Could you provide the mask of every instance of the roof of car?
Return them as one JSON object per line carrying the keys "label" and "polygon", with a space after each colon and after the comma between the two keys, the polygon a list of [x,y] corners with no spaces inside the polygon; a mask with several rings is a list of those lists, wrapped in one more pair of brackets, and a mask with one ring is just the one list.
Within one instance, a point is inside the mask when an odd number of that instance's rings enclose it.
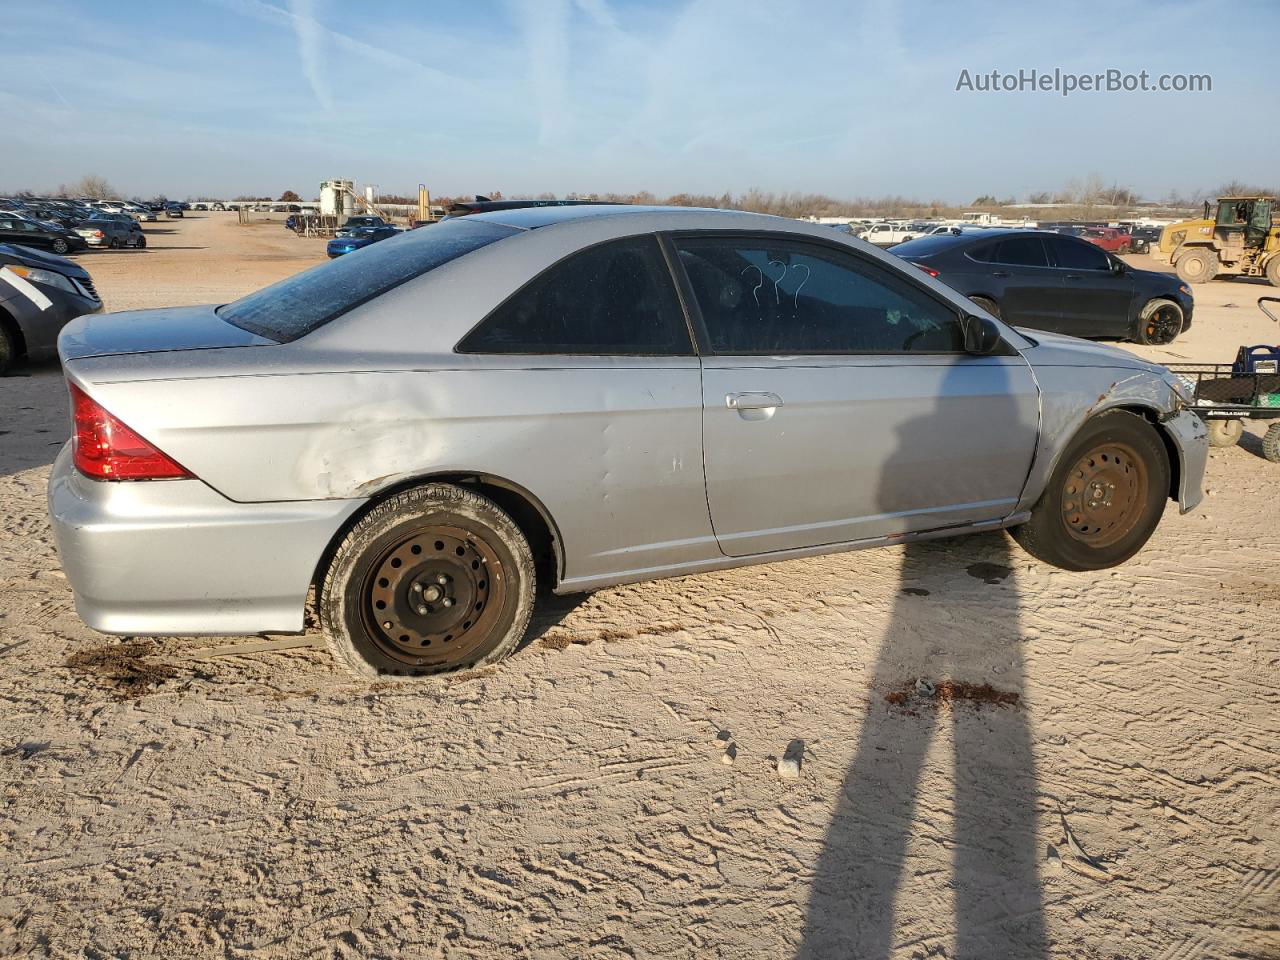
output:
{"label": "roof of car", "polygon": [[530,230],[561,223],[620,217],[671,214],[703,214],[710,218],[746,218],[796,224],[784,218],[742,211],[711,208],[651,205],[605,204],[590,204],[526,207],[472,214],[465,219],[501,224],[524,230]]}

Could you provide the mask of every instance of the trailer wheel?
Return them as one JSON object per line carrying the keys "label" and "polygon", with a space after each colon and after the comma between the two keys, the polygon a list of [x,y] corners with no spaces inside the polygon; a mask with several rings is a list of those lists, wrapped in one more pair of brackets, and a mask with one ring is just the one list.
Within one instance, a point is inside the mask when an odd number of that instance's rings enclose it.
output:
{"label": "trailer wheel", "polygon": [[1262,440],[1262,453],[1267,460],[1274,463],[1280,463],[1280,423],[1273,423],[1268,428]]}
{"label": "trailer wheel", "polygon": [[1237,444],[1243,433],[1243,421],[1239,419],[1218,419],[1207,421],[1206,428],[1210,445],[1214,447],[1229,447]]}

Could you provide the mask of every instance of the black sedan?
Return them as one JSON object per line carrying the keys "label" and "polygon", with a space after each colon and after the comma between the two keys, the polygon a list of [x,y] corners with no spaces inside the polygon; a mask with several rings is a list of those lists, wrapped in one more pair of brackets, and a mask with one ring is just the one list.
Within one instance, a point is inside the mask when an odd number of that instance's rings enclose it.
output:
{"label": "black sedan", "polygon": [[19,244],[23,246],[47,249],[59,254],[85,249],[87,245],[86,240],[60,225],[33,220],[13,213],[0,213],[0,244]]}
{"label": "black sedan", "polygon": [[77,317],[102,311],[102,303],[88,272],[77,264],[60,257],[25,248],[0,244],[0,375],[22,358],[37,360],[55,357],[57,337],[63,326]]}
{"label": "black sedan", "polygon": [[1080,238],[1047,232],[1022,230],[987,230],[982,232],[923,237],[897,246],[891,251],[965,295],[989,312],[1011,324],[1087,338],[1127,339],[1146,344],[1170,343],[1191,324],[1194,301],[1189,287],[1173,275],[1136,269]]}

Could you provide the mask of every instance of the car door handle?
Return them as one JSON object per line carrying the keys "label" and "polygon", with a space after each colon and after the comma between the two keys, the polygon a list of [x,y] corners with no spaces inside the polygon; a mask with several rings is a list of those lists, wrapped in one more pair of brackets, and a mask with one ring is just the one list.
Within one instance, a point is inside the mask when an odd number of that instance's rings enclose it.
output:
{"label": "car door handle", "polygon": [[778,395],[768,392],[745,392],[727,394],[725,399],[727,408],[737,410],[742,419],[755,421],[770,419],[779,407],[783,406],[783,401]]}
{"label": "car door handle", "polygon": [[998,278],[1007,278],[1011,275],[1007,272],[1003,271],[993,271],[992,276]]}
{"label": "car door handle", "polygon": [[1080,280],[1083,278],[1079,275],[1069,274],[1065,276],[1065,280]]}

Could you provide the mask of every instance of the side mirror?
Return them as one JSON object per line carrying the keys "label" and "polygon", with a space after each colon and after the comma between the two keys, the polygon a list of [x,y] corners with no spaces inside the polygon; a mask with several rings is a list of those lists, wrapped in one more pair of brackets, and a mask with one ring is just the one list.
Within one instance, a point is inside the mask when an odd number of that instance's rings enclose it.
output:
{"label": "side mirror", "polygon": [[1122,261],[1117,258],[1114,258],[1110,261],[1111,265],[1111,272],[1117,275],[1121,275],[1125,273],[1127,268],[1123,261]]}
{"label": "side mirror", "polygon": [[969,315],[964,318],[964,348],[966,353],[980,356],[991,355],[997,352],[1002,342],[1000,327],[988,317]]}

